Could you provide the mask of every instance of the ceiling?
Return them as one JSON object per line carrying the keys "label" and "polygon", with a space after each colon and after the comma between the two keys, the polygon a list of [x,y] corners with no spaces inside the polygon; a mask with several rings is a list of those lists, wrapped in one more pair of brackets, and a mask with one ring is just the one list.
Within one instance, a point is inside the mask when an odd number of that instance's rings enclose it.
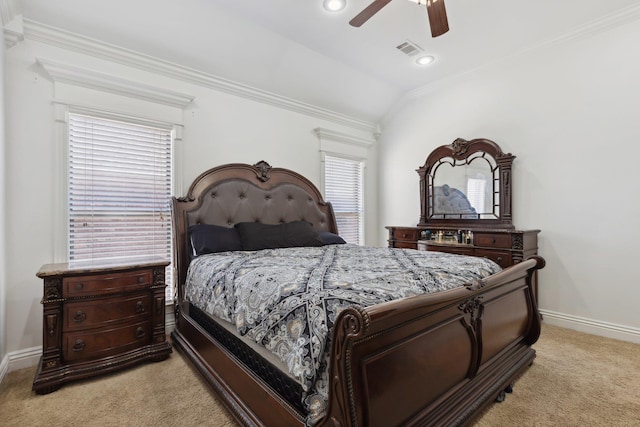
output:
{"label": "ceiling", "polygon": [[[450,31],[435,39],[430,36],[426,8],[406,0],[394,0],[360,28],[351,27],[348,22],[373,0],[347,0],[347,8],[337,14],[323,11],[322,0],[278,0],[258,1],[224,0],[108,0],[11,0],[17,4],[15,13],[29,19],[150,55],[256,88],[361,119],[376,122],[406,93],[425,87],[449,76],[464,72],[573,32],[578,28],[637,9],[636,0],[446,0]],[[395,46],[408,40],[420,46],[425,53],[437,59],[428,66],[416,66],[415,59],[400,52]]]}

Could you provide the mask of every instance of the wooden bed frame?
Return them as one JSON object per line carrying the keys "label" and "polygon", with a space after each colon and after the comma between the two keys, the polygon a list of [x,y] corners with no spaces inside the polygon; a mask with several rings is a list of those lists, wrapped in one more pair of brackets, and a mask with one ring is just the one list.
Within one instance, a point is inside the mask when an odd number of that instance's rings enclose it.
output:
{"label": "wooden bed frame", "polygon": [[[532,274],[545,265],[542,258],[534,257],[487,278],[450,291],[407,298],[366,308],[354,307],[342,312],[334,325],[329,372],[330,383],[327,413],[317,426],[365,426],[468,425],[486,405],[504,396],[516,379],[533,361],[536,352],[530,347],[540,335],[540,319],[532,291]],[[190,360],[240,424],[246,426],[305,426],[305,417],[209,333],[190,316],[188,302],[184,301],[184,287],[189,258],[187,243],[187,230],[190,225],[201,223],[231,226],[241,221],[259,221],[272,224],[297,220],[310,221],[318,231],[338,232],[331,205],[325,202],[316,187],[304,177],[287,169],[272,168],[264,161],[256,165],[228,164],[210,169],[196,178],[185,197],[173,200],[175,263],[177,275],[176,325],[172,334],[173,344]]]}

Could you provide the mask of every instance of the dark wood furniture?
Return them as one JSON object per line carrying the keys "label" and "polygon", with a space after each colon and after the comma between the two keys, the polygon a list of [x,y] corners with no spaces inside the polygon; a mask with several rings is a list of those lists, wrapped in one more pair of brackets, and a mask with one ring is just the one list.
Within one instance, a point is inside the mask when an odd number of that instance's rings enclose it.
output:
{"label": "dark wood furniture", "polygon": [[[469,141],[459,138],[451,144],[438,147],[429,154],[423,166],[417,169],[420,179],[420,198],[421,214],[417,226],[385,226],[389,233],[388,247],[436,251],[490,258],[504,269],[537,255],[539,230],[516,230],[512,223],[512,164],[515,156],[502,150],[495,142],[487,139],[474,139]],[[484,176],[486,187],[482,211],[458,211],[437,206],[438,189],[453,182],[465,187],[467,179],[477,175]],[[537,275],[534,275],[533,285],[536,301],[538,296]],[[468,233],[473,235],[469,242],[457,237]],[[461,191],[466,194],[466,188]]]}
{"label": "dark wood furniture", "polygon": [[166,359],[171,352],[165,333],[165,268],[170,262],[158,260],[147,260],[130,264],[92,265],[48,264],[43,266],[36,275],[44,280],[43,307],[43,352],[32,387],[39,394],[51,393],[67,382],[113,371],[148,360],[155,361]]}
{"label": "dark wood furniture", "polygon": [[[417,169],[420,179],[420,199],[421,213],[418,226],[430,227],[439,226],[461,229],[468,228],[483,228],[488,229],[503,228],[512,229],[512,179],[511,174],[514,155],[504,152],[496,143],[487,139],[474,139],[469,141],[459,138],[451,144],[438,147],[429,154],[424,165]],[[484,198],[485,202],[480,210],[475,209],[472,214],[468,211],[458,211],[448,208],[440,207],[437,202],[438,190],[446,186],[466,186],[468,179],[478,175],[485,181]],[[468,189],[462,187],[461,191],[466,194]]]}
{"label": "dark wood furniture", "polygon": [[[533,257],[487,278],[446,292],[416,296],[365,308],[353,307],[340,312],[331,332],[331,357],[329,369],[329,394],[326,415],[318,422],[317,426],[435,426],[468,424],[487,405],[503,393],[533,361],[536,353],[531,347],[540,334],[540,322],[532,288],[532,273],[544,266],[543,258]],[[242,426],[305,426],[305,415],[297,410],[264,379],[258,375],[223,343],[210,334],[192,316],[184,290],[189,258],[187,232],[189,226],[199,223],[229,226],[241,221],[258,221],[271,224],[303,219],[312,223],[316,230],[337,232],[333,210],[310,181],[291,170],[272,168],[263,161],[256,165],[236,164],[223,165],[206,171],[193,182],[185,197],[173,200],[175,261],[178,273],[178,298],[176,304],[176,325],[172,335],[173,343],[191,361]]]}
{"label": "dark wood furniture", "polygon": [[[386,228],[389,232],[388,246],[390,247],[437,251],[490,258],[504,269],[537,254],[537,236],[540,230],[523,230],[470,228],[461,231],[471,231],[473,236],[470,243],[459,242],[455,241],[459,230],[440,227],[427,228],[421,227],[387,226]],[[435,238],[426,240],[425,233],[428,229],[428,236],[437,236],[439,232],[445,233],[445,238],[439,241]]]}

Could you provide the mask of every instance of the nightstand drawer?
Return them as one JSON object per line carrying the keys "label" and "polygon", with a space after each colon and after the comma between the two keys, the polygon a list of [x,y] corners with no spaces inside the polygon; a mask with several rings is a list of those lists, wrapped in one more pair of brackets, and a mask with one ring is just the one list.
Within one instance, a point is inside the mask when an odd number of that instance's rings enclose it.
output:
{"label": "nightstand drawer", "polygon": [[63,318],[64,322],[63,332],[81,330],[108,325],[115,322],[122,323],[126,322],[146,320],[151,312],[151,295],[147,292],[143,292],[124,297],[87,301],[72,302],[65,305]]}
{"label": "nightstand drawer", "polygon": [[504,248],[511,248],[511,236],[508,234],[496,234],[482,233],[474,232],[473,238],[473,242],[475,246],[487,247]]}
{"label": "nightstand drawer", "polygon": [[497,251],[489,250],[475,249],[475,256],[488,258],[497,263],[501,268],[506,268],[512,265],[511,253],[507,251]]}
{"label": "nightstand drawer", "polygon": [[95,359],[122,353],[151,343],[152,333],[149,322],[146,321],[117,327],[105,329],[99,331],[91,330],[80,332],[64,334],[63,351],[63,357],[67,362],[76,360],[87,359]]}
{"label": "nightstand drawer", "polygon": [[63,282],[62,291],[65,298],[85,296],[91,296],[139,290],[151,285],[153,278],[151,270],[138,271],[86,276],[64,277]]}

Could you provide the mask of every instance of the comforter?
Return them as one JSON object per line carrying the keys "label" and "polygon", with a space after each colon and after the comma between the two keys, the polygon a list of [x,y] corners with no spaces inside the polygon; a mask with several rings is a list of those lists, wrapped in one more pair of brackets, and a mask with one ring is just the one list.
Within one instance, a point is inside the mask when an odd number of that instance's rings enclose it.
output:
{"label": "comforter", "polygon": [[498,272],[501,268],[489,259],[434,252],[360,246],[347,244],[316,247],[306,247],[227,252],[200,256],[191,262],[186,281],[186,299],[205,312],[234,324],[239,333],[255,341],[279,357],[286,365],[289,372],[303,387],[303,403],[308,412],[307,425],[314,425],[326,411],[331,328],[341,310],[352,305],[369,306],[392,300],[455,288]]}

